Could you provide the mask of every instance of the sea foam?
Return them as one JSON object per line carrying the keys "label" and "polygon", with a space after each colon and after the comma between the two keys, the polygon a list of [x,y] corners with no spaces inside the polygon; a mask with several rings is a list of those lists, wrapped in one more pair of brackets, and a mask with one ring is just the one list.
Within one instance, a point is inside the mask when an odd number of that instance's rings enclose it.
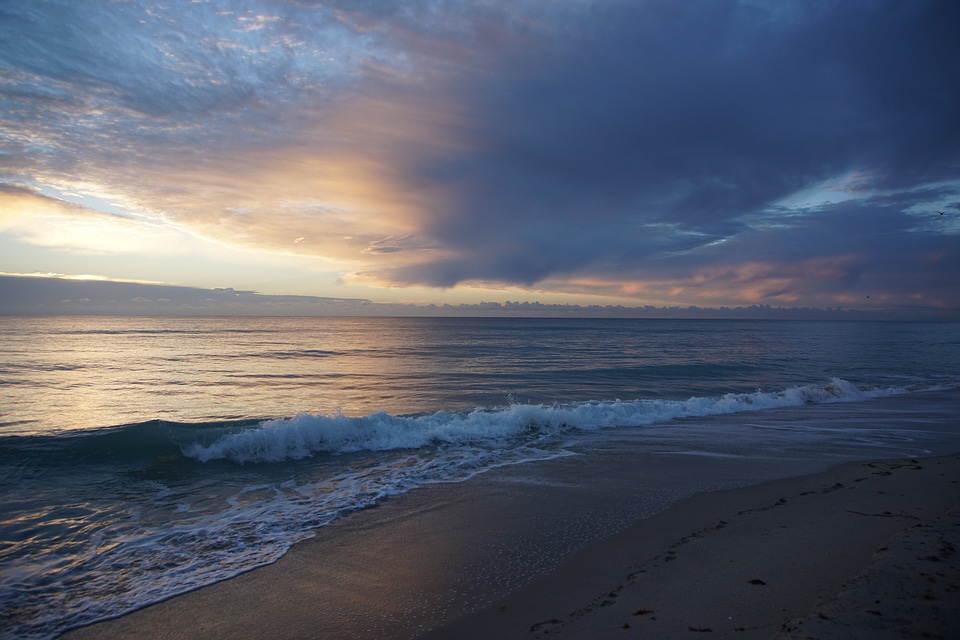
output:
{"label": "sea foam", "polygon": [[322,453],[341,453],[361,451],[383,451],[447,445],[497,445],[511,442],[532,445],[570,432],[629,426],[644,426],[681,418],[698,417],[831,402],[860,400],[903,392],[896,388],[862,390],[848,381],[834,378],[828,384],[799,386],[773,392],[761,391],[712,397],[693,397],[686,400],[665,400],[659,399],[595,401],[552,405],[516,404],[495,408],[480,408],[465,412],[440,412],[398,417],[381,411],[362,417],[302,414],[289,418],[263,421],[254,427],[224,435],[210,444],[191,444],[183,447],[184,455],[201,461],[226,460],[241,463],[265,463],[299,459]]}

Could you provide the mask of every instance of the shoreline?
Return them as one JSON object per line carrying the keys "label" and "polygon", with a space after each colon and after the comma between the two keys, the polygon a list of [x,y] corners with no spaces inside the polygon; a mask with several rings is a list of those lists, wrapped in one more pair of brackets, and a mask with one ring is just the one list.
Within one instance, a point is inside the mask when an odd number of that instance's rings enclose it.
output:
{"label": "shoreline", "polygon": [[[818,606],[827,608],[841,590],[876,561],[876,550],[917,524],[937,532],[947,511],[960,504],[960,453],[943,457],[845,463],[823,472],[681,497],[670,506],[615,533],[588,542],[547,571],[516,565],[515,585],[490,599],[464,589],[455,609],[443,600],[456,585],[449,577],[461,573],[474,582],[492,578],[477,571],[465,571],[460,562],[479,544],[502,545],[523,530],[523,510],[532,496],[564,496],[566,488],[533,486],[529,495],[518,496],[518,485],[486,481],[465,485],[434,485],[320,529],[316,538],[296,545],[278,562],[115,618],[63,633],[64,640],[123,638],[416,638],[439,640],[447,638],[671,638],[710,628],[710,637],[768,638],[792,624],[800,631],[781,637],[794,640],[817,621],[805,621]],[[936,615],[956,615],[960,595],[953,590],[925,603],[940,606]],[[895,616],[867,613],[872,623]],[[937,621],[932,617],[927,632],[937,637]],[[947,531],[958,548],[957,525]],[[506,533],[490,541],[491,529]]]}

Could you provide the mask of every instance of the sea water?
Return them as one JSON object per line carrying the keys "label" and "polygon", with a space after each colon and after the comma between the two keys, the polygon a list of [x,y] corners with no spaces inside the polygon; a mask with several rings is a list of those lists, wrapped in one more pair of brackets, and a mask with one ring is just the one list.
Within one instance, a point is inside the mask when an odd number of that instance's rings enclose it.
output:
{"label": "sea water", "polygon": [[[49,639],[69,628],[117,615],[273,561],[328,523],[426,484],[463,481],[495,468],[584,454],[590,443],[672,453],[694,465],[704,456],[731,455],[788,465],[792,460],[914,456],[960,450],[960,429],[949,416],[894,426],[856,423],[855,417],[873,400],[960,389],[960,325],[932,323],[649,320],[362,318],[0,318],[0,636]],[[810,426],[802,417],[825,405],[840,407],[836,427]]]}

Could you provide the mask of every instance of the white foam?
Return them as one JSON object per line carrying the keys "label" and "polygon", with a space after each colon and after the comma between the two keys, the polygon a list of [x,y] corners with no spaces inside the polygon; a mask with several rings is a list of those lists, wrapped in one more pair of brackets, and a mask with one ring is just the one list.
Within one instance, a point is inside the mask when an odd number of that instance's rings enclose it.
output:
{"label": "white foam", "polygon": [[896,388],[862,390],[849,382],[836,378],[824,385],[809,385],[772,392],[759,391],[747,394],[728,394],[717,397],[694,397],[684,401],[672,400],[596,401],[556,405],[514,404],[505,407],[464,412],[441,412],[412,416],[393,416],[381,411],[361,418],[341,415],[300,415],[285,419],[265,421],[253,428],[225,435],[209,445],[195,444],[184,447],[184,455],[203,461],[223,459],[241,463],[276,462],[305,458],[321,452],[337,453],[421,448],[432,445],[495,445],[509,443],[531,445],[573,431],[584,431],[624,426],[643,426],[681,418],[716,415],[831,402],[859,400],[903,392]]}

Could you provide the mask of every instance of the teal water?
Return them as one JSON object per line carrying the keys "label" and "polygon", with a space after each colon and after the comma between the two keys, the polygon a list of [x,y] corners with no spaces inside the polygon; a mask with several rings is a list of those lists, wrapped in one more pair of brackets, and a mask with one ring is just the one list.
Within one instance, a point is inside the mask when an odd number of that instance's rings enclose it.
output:
{"label": "teal water", "polygon": [[[960,325],[931,323],[383,318],[7,318],[0,318],[0,605],[3,636],[46,639],[74,626],[118,614],[275,560],[297,541],[335,519],[429,483],[467,480],[491,468],[582,453],[583,443],[599,441],[688,453],[685,464],[695,465],[700,454],[722,450],[749,465],[759,461],[911,456],[948,451],[957,445],[958,427],[947,417],[895,428],[857,424],[856,417],[873,400],[956,390],[960,384]],[[813,428],[803,422],[812,407],[836,406],[844,428]],[[710,421],[716,416],[761,416],[780,411],[777,428],[761,428],[755,419]]]}

